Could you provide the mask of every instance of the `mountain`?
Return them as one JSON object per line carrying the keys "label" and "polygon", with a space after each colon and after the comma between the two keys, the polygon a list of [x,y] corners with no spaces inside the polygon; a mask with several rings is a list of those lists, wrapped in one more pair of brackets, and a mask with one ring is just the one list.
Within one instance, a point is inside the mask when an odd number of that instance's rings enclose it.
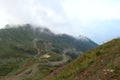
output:
{"label": "mountain", "polygon": [[[0,75],[3,79],[4,80],[21,80],[21,78],[27,78],[32,77],[36,80],[36,78],[41,78],[47,75],[54,70],[59,66],[62,64],[69,62],[74,59],[78,57],[80,54],[98,46],[96,43],[91,40],[87,38],[84,40],[81,38],[75,38],[69,35],[65,34],[55,34],[48,29],[47,28],[37,27],[33,27],[33,26],[29,24],[24,24],[26,25],[6,25],[6,27],[2,29],[0,29]],[[28,75],[24,76],[27,72],[30,76],[28,77]],[[8,76],[4,78],[2,76]],[[37,70],[34,69],[35,66]],[[36,73],[41,73],[42,74],[39,74]],[[35,77],[35,73],[37,75]],[[34,76],[34,77],[32,76],[30,75],[34,75]],[[12,79],[10,79],[11,77],[12,75]]]}
{"label": "mountain", "polygon": [[120,80],[120,38],[116,39],[115,39],[100,46],[85,53],[80,56],[69,64],[65,66],[60,70],[57,71],[56,74],[55,74],[51,76],[47,76],[50,78],[47,80]]}

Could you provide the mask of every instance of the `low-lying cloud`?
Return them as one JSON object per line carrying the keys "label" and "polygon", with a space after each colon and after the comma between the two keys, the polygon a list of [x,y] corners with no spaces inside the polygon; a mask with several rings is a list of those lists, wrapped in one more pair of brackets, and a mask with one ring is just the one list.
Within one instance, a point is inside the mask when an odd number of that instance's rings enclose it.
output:
{"label": "low-lying cloud", "polygon": [[120,34],[119,32],[120,28],[119,29],[120,17],[120,1],[116,0],[112,1],[114,0],[0,0],[0,28],[7,24],[24,24],[28,23],[32,24],[45,26],[57,33],[67,33],[72,35],[77,36],[81,34],[89,37],[96,41],[96,42],[101,43],[103,42],[119,36],[118,34]]}

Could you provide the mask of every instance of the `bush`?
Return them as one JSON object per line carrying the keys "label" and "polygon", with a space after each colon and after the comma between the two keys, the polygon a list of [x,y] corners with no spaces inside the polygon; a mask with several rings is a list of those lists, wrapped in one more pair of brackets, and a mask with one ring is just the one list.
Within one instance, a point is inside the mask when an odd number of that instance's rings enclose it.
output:
{"label": "bush", "polygon": [[97,51],[96,54],[98,56],[102,54],[102,52],[101,51]]}
{"label": "bush", "polygon": [[17,66],[13,63],[7,63],[9,64],[0,65],[0,76],[4,76],[11,72],[12,70],[13,72],[13,68],[14,70]]}

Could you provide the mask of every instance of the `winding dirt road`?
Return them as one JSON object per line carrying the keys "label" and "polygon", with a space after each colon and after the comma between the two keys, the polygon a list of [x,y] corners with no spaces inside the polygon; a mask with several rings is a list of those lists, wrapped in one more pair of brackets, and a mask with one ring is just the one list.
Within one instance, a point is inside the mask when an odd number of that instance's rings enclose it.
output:
{"label": "winding dirt road", "polygon": [[[57,61],[53,62],[49,61],[46,63],[42,63],[38,62],[31,65],[32,66],[28,66],[28,68],[24,71],[19,74],[12,76],[6,76],[0,79],[1,80],[21,80],[25,78],[28,78],[33,76],[37,73],[38,69],[38,65],[52,65],[53,66],[60,65],[68,61],[69,59],[70,58],[66,55],[66,51],[67,52],[71,50],[68,49],[64,50],[63,55],[63,59],[61,61]],[[37,51],[37,55],[41,54],[40,53],[40,51],[38,47],[37,46],[36,39],[33,39],[33,45],[34,47]]]}
{"label": "winding dirt road", "polygon": [[17,75],[13,76],[7,76],[1,79],[2,80],[21,80],[25,78],[28,78],[33,76],[37,73],[38,69],[38,63],[36,63],[30,66],[24,71]]}
{"label": "winding dirt road", "polygon": [[64,49],[63,55],[63,59],[60,61],[54,61],[56,62],[49,61],[46,63],[40,63],[38,64],[45,65],[50,65],[55,66],[60,65],[66,63],[69,59],[69,58],[66,54],[66,52],[70,51],[66,49],[65,51]]}

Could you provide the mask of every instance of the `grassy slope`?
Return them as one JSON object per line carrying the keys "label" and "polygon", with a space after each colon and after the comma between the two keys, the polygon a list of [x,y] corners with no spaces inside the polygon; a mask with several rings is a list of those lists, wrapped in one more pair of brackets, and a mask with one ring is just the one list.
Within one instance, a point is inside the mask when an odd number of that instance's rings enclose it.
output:
{"label": "grassy slope", "polygon": [[55,76],[54,78],[50,79],[51,80],[119,80],[120,78],[120,50],[120,39],[115,39],[111,41],[96,48],[92,50],[87,52],[88,53],[83,54],[78,58],[71,63],[67,65],[65,69],[64,69]]}
{"label": "grassy slope", "polygon": [[[14,75],[14,76],[21,73],[22,72],[30,66],[34,64],[35,62],[36,64],[36,60],[34,60],[34,56],[36,55],[36,49],[34,48],[32,40],[37,36],[34,36],[33,34],[33,30],[28,26],[29,27],[20,26],[22,27],[14,28],[9,28],[1,29],[0,32],[0,40],[1,38],[0,43],[0,76],[9,76]],[[40,66],[38,72],[41,73],[35,76],[36,78],[34,79],[38,78],[39,78],[43,77],[49,73],[50,73],[50,71],[54,69],[54,68],[55,67]],[[56,56],[55,58],[49,60],[56,60]],[[45,70],[46,70],[46,72],[41,72]],[[45,37],[46,40],[46,36],[42,36]],[[42,37],[39,35],[38,35],[38,36]],[[49,34],[48,37],[50,37]],[[34,77],[32,78],[33,80],[34,78]],[[51,69],[52,67],[53,69]],[[42,76],[39,76],[40,75]]]}
{"label": "grassy slope", "polygon": [[[2,76],[6,75],[10,72],[15,70],[21,66],[19,65],[21,65],[29,58],[33,56],[30,54],[35,54],[34,50],[35,52],[34,48],[33,48],[29,46],[33,46],[32,45],[30,41],[30,37],[26,36],[28,37],[25,36],[28,35],[29,33],[27,35],[27,32],[25,33],[21,32],[23,31],[23,28],[11,28],[9,29],[1,29],[0,32],[0,39],[1,37],[0,44],[0,76]],[[25,35],[23,35],[24,33]]]}
{"label": "grassy slope", "polygon": [[[84,41],[86,42],[82,42],[68,35],[55,35],[51,32],[49,30],[47,31],[51,33],[49,34],[40,32],[40,28],[36,28],[34,31],[36,32],[33,32],[33,30],[32,26],[28,25],[24,25],[22,26],[16,27],[16,25],[14,25],[10,28],[0,29],[0,76],[13,76],[18,74],[22,72],[30,66],[37,62],[34,61],[34,56],[36,55],[37,51],[34,47],[33,44],[33,39],[37,38],[38,39],[42,40],[43,42],[47,42],[52,43],[52,45],[53,49],[49,52],[47,53],[50,53],[52,57],[51,57],[47,60],[52,61],[57,61],[62,59],[62,58],[61,54],[64,48],[77,48],[81,51],[85,51],[94,47],[98,45],[97,44],[93,42],[89,42],[91,43]],[[30,79],[34,80],[34,79],[36,80],[40,78],[45,77],[47,75],[56,68],[59,66],[50,67],[52,66],[38,66],[39,68],[38,75],[35,76]],[[41,44],[38,40],[37,45],[39,48],[44,50],[44,44]],[[84,48],[81,47],[84,46]],[[44,62],[44,61],[45,60],[41,61]],[[82,45],[79,45],[80,44]],[[79,49],[80,48],[82,49]],[[53,54],[54,53],[56,54]],[[39,76],[40,75],[42,76]]]}

